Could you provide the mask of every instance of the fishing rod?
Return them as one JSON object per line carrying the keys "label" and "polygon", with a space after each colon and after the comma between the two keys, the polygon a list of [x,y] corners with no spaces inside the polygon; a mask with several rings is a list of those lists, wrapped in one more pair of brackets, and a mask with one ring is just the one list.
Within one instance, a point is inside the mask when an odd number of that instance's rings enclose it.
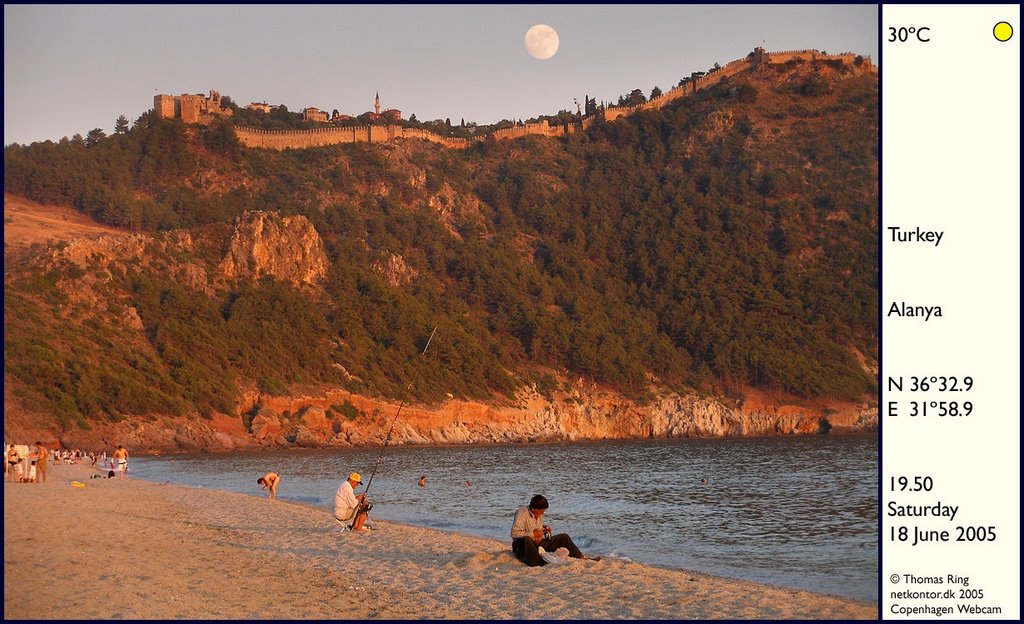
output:
{"label": "fishing rod", "polygon": [[[403,399],[393,419],[380,452],[365,488],[363,495],[365,501],[374,477],[382,461],[384,454],[390,442],[394,427],[406,401]],[[429,337],[423,350],[420,355],[425,355],[436,331],[437,327],[436,325]],[[365,507],[364,511],[368,512],[370,507],[369,502],[364,502],[360,507]],[[411,389],[413,385],[411,382],[406,389],[406,395]],[[354,526],[358,513],[353,516],[353,521],[350,527]]]}

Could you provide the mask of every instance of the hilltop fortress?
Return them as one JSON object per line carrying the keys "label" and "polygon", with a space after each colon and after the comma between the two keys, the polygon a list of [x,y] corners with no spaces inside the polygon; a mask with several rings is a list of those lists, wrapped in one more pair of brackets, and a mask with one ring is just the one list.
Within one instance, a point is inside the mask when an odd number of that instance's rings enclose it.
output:
{"label": "hilltop fortress", "polygon": [[158,119],[167,118],[180,118],[186,123],[195,123],[206,124],[221,116],[229,116],[233,115],[233,110],[223,106],[219,92],[211,90],[208,98],[202,94],[173,96],[161,94],[154,97],[154,113]]}
{"label": "hilltop fortress", "polygon": [[[675,100],[689,96],[734,75],[753,70],[762,65],[784,64],[793,61],[816,62],[836,62],[865,71],[875,71],[869,57],[860,57],[854,53],[828,54],[815,50],[768,52],[758,46],[746,57],[705,72],[696,72],[672,89],[639,105],[602,107],[573,123],[551,125],[546,121],[524,124],[502,129],[472,138],[445,137],[425,129],[409,128],[393,124],[319,128],[307,130],[264,130],[237,126],[236,133],[241,144],[247,147],[281,150],[300,149],[346,143],[382,143],[401,138],[414,138],[438,143],[450,148],[465,148],[479,141],[491,139],[502,140],[534,135],[553,137],[567,136],[589,127],[599,114],[608,122],[644,110],[658,109]],[[177,98],[165,95],[154,96],[154,109],[159,117],[179,117],[189,123],[208,123],[214,116],[224,114],[218,93],[212,90],[209,97],[184,95]]]}

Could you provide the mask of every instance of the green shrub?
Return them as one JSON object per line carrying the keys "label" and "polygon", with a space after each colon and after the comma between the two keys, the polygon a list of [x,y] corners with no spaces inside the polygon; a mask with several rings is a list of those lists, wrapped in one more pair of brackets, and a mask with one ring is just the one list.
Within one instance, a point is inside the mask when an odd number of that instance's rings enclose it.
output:
{"label": "green shrub", "polygon": [[332,405],[331,408],[346,418],[351,421],[361,414],[360,410],[353,405],[348,399],[343,404],[337,405]]}

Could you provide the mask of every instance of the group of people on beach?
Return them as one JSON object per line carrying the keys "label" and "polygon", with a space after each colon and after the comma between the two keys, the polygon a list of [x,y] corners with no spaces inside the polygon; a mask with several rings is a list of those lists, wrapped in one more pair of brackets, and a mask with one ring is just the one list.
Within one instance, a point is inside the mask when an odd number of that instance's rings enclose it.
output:
{"label": "group of people on beach", "polygon": [[6,452],[5,471],[5,480],[27,483],[38,483],[46,481],[48,459],[50,454],[49,450],[40,441],[36,441],[31,450],[26,446],[20,446],[13,444],[9,444]]}
{"label": "group of people on beach", "polygon": [[[48,461],[52,458],[55,465],[79,463],[88,457],[94,467],[98,461],[101,466],[106,463],[106,452],[100,455],[75,449],[58,449],[52,451],[40,441],[36,441],[33,447],[8,443],[4,465],[5,480],[29,483],[41,483],[46,481]],[[122,478],[126,477],[128,468],[128,453],[123,445],[119,445],[110,459],[110,470],[107,476],[112,477],[116,474]]]}
{"label": "group of people on beach", "polygon": [[[516,558],[528,566],[566,563],[570,558],[599,561],[601,557],[586,557],[567,533],[553,534],[552,528],[542,522],[542,517],[550,506],[545,496],[539,494],[532,497],[528,505],[518,509],[514,515],[511,532],[512,551]],[[357,495],[354,490],[362,484],[361,474],[352,471],[336,490],[334,501],[334,520],[354,531],[365,531],[373,528],[365,523],[372,505],[367,499],[366,491]],[[257,483],[269,491],[268,498],[276,498],[278,485],[281,479],[278,473],[272,471],[257,479]],[[418,482],[419,487],[426,487],[426,475],[422,475]]]}
{"label": "group of people on beach", "polygon": [[[127,478],[128,468],[128,459],[129,455],[127,449],[122,445],[118,445],[113,454],[108,458],[105,451],[99,455],[89,452],[88,457],[92,466],[97,467],[101,470],[107,468],[106,478]],[[97,474],[91,478],[101,478],[102,474]]]}
{"label": "group of people on beach", "polygon": [[[105,451],[100,454],[89,453],[88,456],[91,466],[100,468],[99,470],[107,469],[106,478],[127,478],[128,468],[128,459],[129,455],[127,449],[122,445],[118,445],[115,451],[108,457]],[[91,478],[101,478],[105,475],[97,474]]]}

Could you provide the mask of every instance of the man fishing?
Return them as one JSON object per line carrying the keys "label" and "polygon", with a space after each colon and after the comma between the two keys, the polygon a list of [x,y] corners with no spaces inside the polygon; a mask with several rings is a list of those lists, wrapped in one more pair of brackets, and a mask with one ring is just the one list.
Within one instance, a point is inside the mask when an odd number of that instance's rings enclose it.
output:
{"label": "man fishing", "polygon": [[[358,496],[354,496],[354,490],[361,482],[361,476],[354,472],[350,474],[348,479],[339,487],[335,497],[335,516],[342,524],[355,514],[355,518],[350,526],[353,531],[359,531],[368,529],[373,527],[363,527],[372,504],[366,499],[374,478],[383,458],[385,452],[390,442],[395,425],[405,403],[403,398],[394,417],[363,493]],[[429,337],[420,356],[425,355],[436,332],[436,325]],[[407,392],[413,388],[411,382],[406,390]]]}
{"label": "man fishing", "polygon": [[600,557],[587,558],[567,534],[552,535],[551,527],[542,523],[542,517],[549,506],[547,499],[541,495],[535,495],[530,501],[529,505],[518,510],[515,515],[511,531],[513,555],[527,566],[542,566],[547,563],[538,551],[540,547],[551,553],[562,546],[567,549],[571,558],[599,561]]}
{"label": "man fishing", "polygon": [[343,524],[352,520],[351,527],[353,531],[362,531],[366,530],[365,524],[368,511],[365,492],[357,496],[353,490],[361,484],[361,477],[360,473],[352,472],[335,493],[334,514],[336,519]]}

